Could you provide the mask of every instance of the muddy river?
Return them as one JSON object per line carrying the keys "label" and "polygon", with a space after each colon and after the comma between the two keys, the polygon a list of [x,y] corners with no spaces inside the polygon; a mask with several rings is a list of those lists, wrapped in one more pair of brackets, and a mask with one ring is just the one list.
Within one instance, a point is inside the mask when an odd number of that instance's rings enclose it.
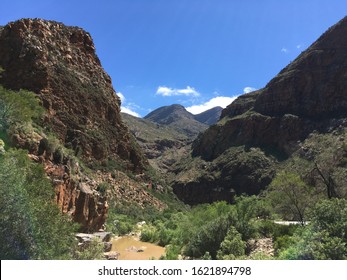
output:
{"label": "muddy river", "polygon": [[154,244],[140,241],[132,236],[125,236],[112,240],[112,251],[116,251],[120,253],[118,260],[139,260],[158,259],[165,254],[165,248]]}

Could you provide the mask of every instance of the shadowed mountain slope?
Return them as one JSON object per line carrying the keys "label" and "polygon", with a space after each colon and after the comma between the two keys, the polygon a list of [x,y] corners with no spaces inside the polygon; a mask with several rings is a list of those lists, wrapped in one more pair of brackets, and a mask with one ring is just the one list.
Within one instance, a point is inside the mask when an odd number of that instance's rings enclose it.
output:
{"label": "shadowed mountain slope", "polygon": [[312,133],[325,134],[332,136],[339,135],[343,138],[345,133],[347,112],[347,18],[344,18],[326,32],[294,61],[286,67],[262,89],[239,97],[222,112],[222,119],[216,124],[211,126],[195,140],[192,146],[192,157],[176,168],[177,177],[173,185],[175,193],[183,200],[191,204],[221,200],[231,200],[234,193],[256,194],[270,183],[279,163],[290,158],[300,150]]}

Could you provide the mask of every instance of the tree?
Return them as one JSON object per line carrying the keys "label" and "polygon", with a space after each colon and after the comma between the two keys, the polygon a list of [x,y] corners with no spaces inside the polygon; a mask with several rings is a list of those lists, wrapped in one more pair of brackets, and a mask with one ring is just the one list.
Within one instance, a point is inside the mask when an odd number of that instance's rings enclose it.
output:
{"label": "tree", "polygon": [[190,256],[195,258],[199,258],[203,257],[207,252],[214,259],[216,259],[217,253],[220,247],[221,242],[224,240],[230,226],[230,221],[225,217],[220,217],[215,220],[210,222],[203,226],[193,235],[185,248],[184,253],[185,255]]}
{"label": "tree", "polygon": [[312,187],[308,186],[298,175],[289,172],[283,171],[278,173],[272,182],[267,191],[267,197],[271,202],[276,212],[282,215],[285,219],[296,220],[300,221],[303,226],[305,223],[307,210],[311,208],[314,205],[315,201],[314,191]]}
{"label": "tree", "polygon": [[318,203],[313,210],[311,218],[310,224],[296,232],[294,236],[294,244],[280,254],[280,258],[287,259],[307,259],[326,260],[330,259],[335,260],[347,260],[347,200],[334,198],[329,200],[324,200]]}

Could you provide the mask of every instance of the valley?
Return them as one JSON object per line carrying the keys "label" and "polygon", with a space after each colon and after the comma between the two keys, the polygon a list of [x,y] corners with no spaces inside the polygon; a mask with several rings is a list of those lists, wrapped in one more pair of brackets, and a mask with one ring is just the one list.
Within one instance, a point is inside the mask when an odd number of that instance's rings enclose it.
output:
{"label": "valley", "polygon": [[[194,116],[179,104],[159,107],[141,119],[121,112],[121,102],[97,55],[91,35],[79,27],[70,27],[58,22],[39,19],[21,19],[0,28],[0,150],[1,259],[104,259],[110,254],[136,260],[151,244],[158,254],[149,256],[168,260],[181,259],[227,260],[238,259],[347,259],[347,115],[347,36],[347,17],[328,30],[262,88],[242,95],[224,109],[218,106]],[[98,238],[77,243],[75,236],[78,232],[90,233],[101,232],[112,233],[116,238],[112,246],[105,251],[106,245]],[[129,240],[136,230],[139,240]],[[285,220],[289,223],[279,224],[275,220]]]}

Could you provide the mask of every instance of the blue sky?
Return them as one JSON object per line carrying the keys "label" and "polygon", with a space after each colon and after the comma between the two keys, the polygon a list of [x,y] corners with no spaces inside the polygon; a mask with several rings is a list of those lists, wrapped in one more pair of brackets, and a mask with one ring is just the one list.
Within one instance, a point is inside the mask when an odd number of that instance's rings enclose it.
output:
{"label": "blue sky", "polygon": [[112,78],[114,88],[123,99],[122,110],[144,116],[152,110],[165,105],[180,103],[194,113],[219,105],[225,107],[238,95],[250,90],[262,88],[283,68],[294,59],[332,25],[347,15],[347,0],[290,0],[285,1],[271,0],[104,0],[95,1],[85,0],[54,1],[50,0],[1,0],[0,5],[1,14],[0,25],[25,17],[36,17],[59,21],[69,25],[79,26],[91,33],[102,65]]}

